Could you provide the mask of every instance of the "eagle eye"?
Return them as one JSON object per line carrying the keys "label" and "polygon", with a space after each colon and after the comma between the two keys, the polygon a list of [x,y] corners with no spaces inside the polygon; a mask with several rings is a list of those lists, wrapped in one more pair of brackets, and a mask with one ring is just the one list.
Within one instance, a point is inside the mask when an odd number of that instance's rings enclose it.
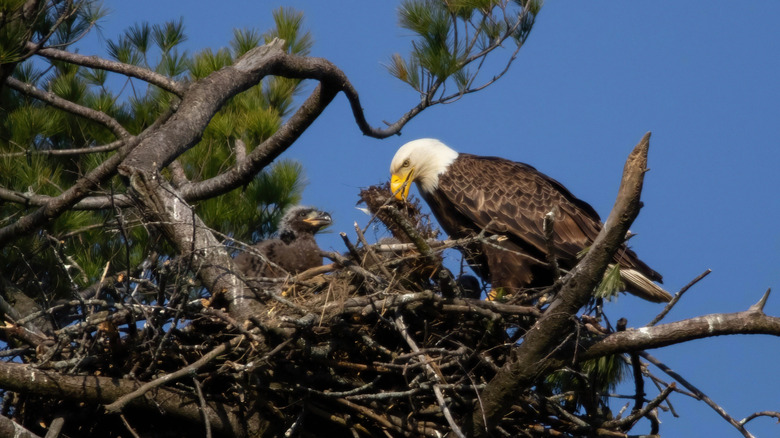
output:
{"label": "eagle eye", "polygon": [[409,167],[410,163],[410,161],[408,158],[403,162],[402,167]]}

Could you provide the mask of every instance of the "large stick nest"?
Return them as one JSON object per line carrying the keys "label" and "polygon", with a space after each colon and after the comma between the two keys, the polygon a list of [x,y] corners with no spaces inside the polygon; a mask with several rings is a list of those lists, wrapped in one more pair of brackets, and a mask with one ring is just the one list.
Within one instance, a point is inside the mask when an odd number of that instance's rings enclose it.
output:
{"label": "large stick nest", "polygon": [[[198,297],[203,292],[185,258],[160,263],[147,278],[106,278],[92,297],[64,302],[16,322],[5,331],[10,342],[6,355],[59,375],[108,376],[123,381],[151,382],[172,390],[190,404],[227,412],[244,422],[247,435],[326,436],[445,436],[455,424],[464,424],[479,407],[479,392],[511,355],[512,346],[540,315],[540,302],[487,301],[474,296],[474,278],[455,279],[442,265],[440,246],[423,255],[405,227],[411,226],[426,243],[437,235],[416,205],[395,205],[386,187],[372,187],[360,193],[362,201],[395,237],[369,246],[360,232],[345,254],[328,254],[332,264],[283,279],[247,279],[247,284],[264,302],[268,311],[247,321],[234,321],[222,307],[220,297]],[[236,431],[159,410],[150,412],[130,404],[120,406],[121,416],[105,410],[106,401],[84,399],[80,404],[40,393],[4,391],[3,413],[36,433],[43,433],[56,417],[65,416],[65,436],[124,437],[130,432],[139,436],[202,436],[205,429],[218,436]],[[577,398],[562,391],[527,391],[498,426],[496,434],[506,436],[575,436],[592,432],[612,415],[600,401],[598,391],[582,381],[579,390],[592,390],[591,396]],[[36,341],[25,338],[23,327],[43,315],[63,326],[54,336]],[[153,399],[162,395],[155,387],[138,396]],[[190,370],[168,381],[163,378],[188,366]],[[408,219],[405,226],[393,218],[399,211]],[[221,347],[214,358],[202,358]],[[544,375],[537,389],[544,388]]]}

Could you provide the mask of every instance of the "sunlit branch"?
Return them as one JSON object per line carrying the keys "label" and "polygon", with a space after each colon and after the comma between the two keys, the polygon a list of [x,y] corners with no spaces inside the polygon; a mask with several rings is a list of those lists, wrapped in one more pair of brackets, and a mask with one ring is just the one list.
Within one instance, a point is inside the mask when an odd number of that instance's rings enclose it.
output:
{"label": "sunlit branch", "polygon": [[[166,76],[145,68],[110,60],[100,58],[96,56],[87,56],[62,50],[47,48],[39,49],[37,54],[50,59],[67,62],[81,66],[109,71],[136,78],[157,86],[180,97],[186,92],[186,86],[181,83]],[[28,49],[34,44],[28,42]]]}
{"label": "sunlit branch", "polygon": [[99,146],[92,146],[80,148],[62,149],[31,150],[27,150],[18,152],[12,152],[0,154],[0,157],[4,158],[9,157],[16,157],[30,155],[64,156],[81,155],[114,151],[124,144],[124,140],[119,140],[108,144]]}
{"label": "sunlit branch", "polygon": [[8,77],[5,82],[12,88],[22,93],[26,94],[60,109],[82,117],[105,126],[114,133],[117,138],[125,140],[132,136],[118,121],[104,113],[96,110],[79,105],[58,96],[53,93],[43,91],[32,85],[21,81],[12,77]]}

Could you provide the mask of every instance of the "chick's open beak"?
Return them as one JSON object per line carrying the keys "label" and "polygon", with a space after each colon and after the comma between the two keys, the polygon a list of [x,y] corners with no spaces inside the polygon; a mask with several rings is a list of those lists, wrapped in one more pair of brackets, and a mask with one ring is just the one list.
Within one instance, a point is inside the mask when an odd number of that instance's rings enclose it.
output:
{"label": "chick's open beak", "polygon": [[406,199],[408,196],[410,186],[413,180],[412,178],[413,174],[413,169],[404,175],[393,174],[391,177],[390,187],[391,191],[397,199],[402,201]]}
{"label": "chick's open beak", "polygon": [[332,223],[332,219],[329,213],[321,211],[310,213],[310,216],[303,220],[306,223],[316,227],[321,228],[329,225]]}

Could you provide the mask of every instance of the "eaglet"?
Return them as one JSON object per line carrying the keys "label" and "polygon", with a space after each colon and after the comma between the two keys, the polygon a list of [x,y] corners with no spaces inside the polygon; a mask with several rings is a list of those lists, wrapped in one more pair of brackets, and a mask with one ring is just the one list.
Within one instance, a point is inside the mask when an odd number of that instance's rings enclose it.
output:
{"label": "eaglet", "polygon": [[322,265],[322,258],[321,251],[314,238],[315,233],[332,223],[330,214],[311,207],[301,206],[294,206],[287,211],[280,221],[277,238],[265,240],[250,247],[235,258],[235,266],[248,277],[283,277],[289,274],[296,274],[311,268]]}

